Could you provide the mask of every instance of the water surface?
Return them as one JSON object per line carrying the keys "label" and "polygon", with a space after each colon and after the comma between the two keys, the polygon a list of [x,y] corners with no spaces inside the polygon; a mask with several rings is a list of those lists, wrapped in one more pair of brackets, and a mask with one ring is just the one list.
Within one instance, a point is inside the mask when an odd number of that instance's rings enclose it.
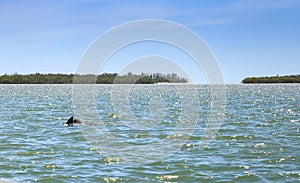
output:
{"label": "water surface", "polygon": [[[197,124],[189,140],[175,153],[163,160],[149,164],[125,164],[100,154],[97,148],[88,143],[81,132],[81,128],[77,126],[68,127],[64,125],[67,119],[74,114],[72,99],[72,85],[0,85],[0,144],[0,178],[17,182],[300,182],[300,85],[295,84],[287,85],[227,85],[227,104],[225,114],[225,119],[214,141],[206,148],[200,148],[199,143],[203,137],[203,129],[212,110],[210,103],[211,96],[209,86],[203,85],[181,85],[187,95],[192,95],[196,98],[187,107],[191,115],[197,115]],[[99,118],[106,128],[115,136],[122,141],[137,145],[155,143],[167,138],[181,121],[180,117],[183,105],[180,101],[180,96],[172,85],[127,85],[121,86],[116,93],[117,98],[111,98],[111,85],[94,85],[96,109],[99,114]],[[125,109],[113,106],[126,100],[132,113],[129,119]],[[128,127],[124,122],[132,119],[131,126],[137,121],[142,122],[137,126]],[[131,89],[126,99],[122,97],[126,87]]]}

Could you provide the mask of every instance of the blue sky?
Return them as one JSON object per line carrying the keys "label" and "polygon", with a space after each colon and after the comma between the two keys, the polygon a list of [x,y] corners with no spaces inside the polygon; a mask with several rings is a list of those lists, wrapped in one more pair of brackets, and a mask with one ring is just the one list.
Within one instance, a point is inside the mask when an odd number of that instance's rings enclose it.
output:
{"label": "blue sky", "polygon": [[[109,29],[129,21],[145,19],[162,19],[176,22],[185,26],[193,31],[203,38],[216,57],[223,72],[225,83],[240,83],[243,78],[249,76],[279,75],[300,74],[300,0],[226,0],[221,1],[205,0],[170,0],[144,1],[133,0],[129,1],[123,0],[57,0],[41,1],[37,0],[17,1],[2,0],[0,4],[0,74],[24,73],[75,73],[82,55],[91,43],[100,35]],[[118,72],[119,60],[114,58],[105,72]],[[124,53],[122,57],[127,57]]]}

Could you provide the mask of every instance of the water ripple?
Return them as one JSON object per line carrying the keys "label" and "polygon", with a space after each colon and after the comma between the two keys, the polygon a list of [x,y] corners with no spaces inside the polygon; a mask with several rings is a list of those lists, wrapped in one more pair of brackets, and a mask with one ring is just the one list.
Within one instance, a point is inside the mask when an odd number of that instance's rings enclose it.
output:
{"label": "water ripple", "polygon": [[[95,147],[87,143],[78,126],[67,127],[63,124],[73,114],[72,105],[72,85],[0,85],[0,120],[0,143],[0,178],[7,182],[152,182],[300,182],[300,147],[299,143],[300,123],[300,85],[294,85],[227,85],[227,107],[225,120],[214,141],[205,149],[200,148],[200,142],[203,137],[203,129],[211,112],[209,87],[205,85],[182,85],[186,95],[197,93],[198,104],[191,102],[189,108],[191,114],[199,113],[198,122],[193,133],[185,144],[168,158],[155,163],[137,166],[122,164],[119,159],[112,157],[106,157],[97,152],[101,146]],[[130,92],[128,99],[134,116],[144,121],[138,121],[142,128],[136,129],[131,125],[137,121],[128,122],[126,118],[126,111],[120,108],[115,111],[110,102],[111,85],[97,85],[95,95],[99,117],[106,127],[117,137],[122,140],[135,145],[150,144],[168,138],[172,138],[172,132],[176,127],[176,123],[180,123],[181,108],[180,97],[174,93],[171,86],[134,86]],[[151,113],[151,107],[160,106],[158,98],[152,100],[153,96],[159,96],[163,98],[163,108],[155,113]],[[96,128],[98,124],[91,124]],[[156,119],[155,123],[150,119]]]}

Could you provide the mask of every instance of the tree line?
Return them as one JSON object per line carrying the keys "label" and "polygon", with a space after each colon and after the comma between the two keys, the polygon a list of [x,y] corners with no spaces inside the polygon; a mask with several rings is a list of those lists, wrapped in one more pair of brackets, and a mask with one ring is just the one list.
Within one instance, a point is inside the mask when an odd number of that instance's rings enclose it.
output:
{"label": "tree line", "polygon": [[262,77],[249,77],[242,80],[243,85],[244,84],[259,83],[300,83],[300,75],[294,75],[284,76],[280,76],[276,75],[278,76]]}
{"label": "tree line", "polygon": [[123,75],[119,75],[116,73],[104,73],[99,75],[87,74],[83,75],[73,74],[43,74],[39,73],[22,75],[17,73],[9,75],[10,74],[5,74],[0,76],[0,83],[3,84],[74,84],[72,83],[79,84],[95,84],[93,83],[100,84],[153,84],[162,82],[173,83],[188,83],[187,79],[179,76],[175,73],[170,74],[154,73],[148,73],[134,74],[130,72]]}

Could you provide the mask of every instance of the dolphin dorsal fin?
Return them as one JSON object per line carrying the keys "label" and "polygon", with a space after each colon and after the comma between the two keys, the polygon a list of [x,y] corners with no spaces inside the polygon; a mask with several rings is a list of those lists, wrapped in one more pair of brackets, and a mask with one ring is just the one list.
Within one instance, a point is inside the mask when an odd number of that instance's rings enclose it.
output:
{"label": "dolphin dorsal fin", "polygon": [[68,119],[67,124],[72,124],[73,122],[73,118],[74,120],[73,115],[72,117]]}

